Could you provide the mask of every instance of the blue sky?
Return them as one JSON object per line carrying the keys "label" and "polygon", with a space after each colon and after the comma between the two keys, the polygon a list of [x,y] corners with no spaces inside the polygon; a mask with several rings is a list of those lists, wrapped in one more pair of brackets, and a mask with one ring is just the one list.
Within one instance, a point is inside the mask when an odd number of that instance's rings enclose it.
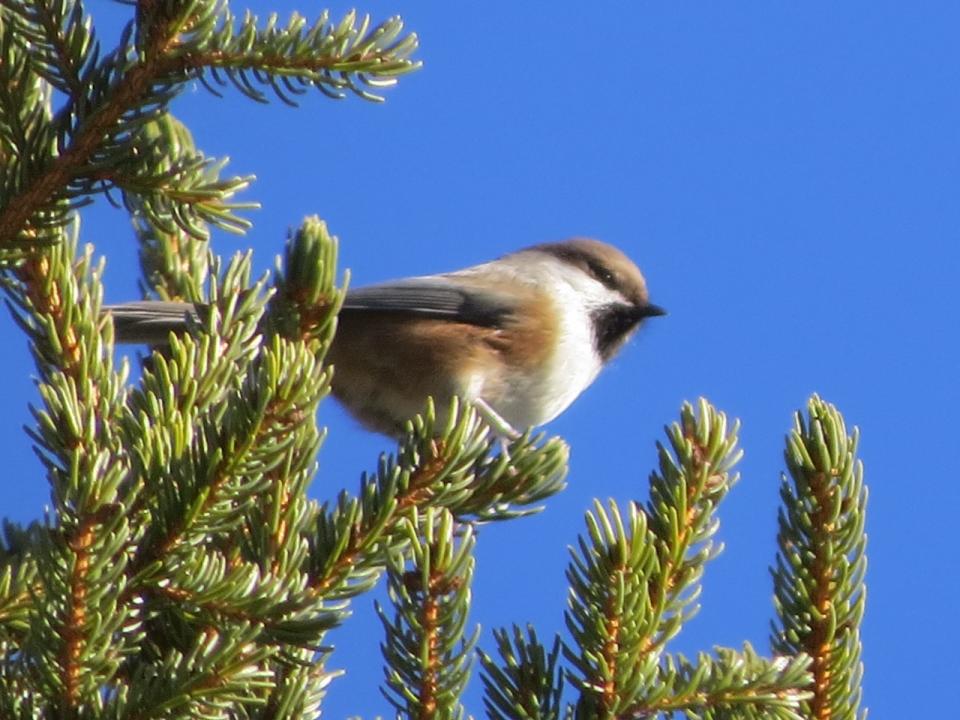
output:
{"label": "blue sky", "polygon": [[[545,637],[562,628],[567,553],[593,497],[643,498],[663,424],[674,420],[681,402],[703,395],[742,422],[742,479],[719,511],[725,553],[707,569],[700,613],[673,646],[686,653],[749,640],[766,651],[783,436],[811,392],[818,391],[862,430],[861,452],[870,486],[868,604],[864,628],[865,700],[877,717],[940,715],[957,675],[955,515],[958,506],[955,409],[960,399],[956,276],[960,268],[960,55],[957,48],[960,6],[953,2],[661,3],[445,3],[377,0],[360,7],[379,19],[399,12],[420,36],[424,68],[389,92],[384,106],[308,95],[299,110],[257,105],[230,91],[219,101],[200,88],[188,90],[174,106],[206,153],[230,156],[232,172],[259,176],[247,197],[263,203],[248,237],[216,236],[214,246],[222,255],[253,246],[258,268],[270,267],[288,228],[317,213],[340,238],[342,266],[351,268],[354,284],[463,267],[533,243],[584,233],[618,245],[643,267],[654,301],[670,309],[669,317],[652,321],[572,408],[548,427],[573,446],[568,489],[535,518],[481,529],[472,618],[483,625],[482,644],[491,648],[490,628],[531,620]],[[22,429],[37,398],[26,342],[6,315],[0,317],[5,385],[0,441],[5,459],[4,514],[23,521],[40,516],[49,497],[45,480]],[[332,664],[350,670],[332,689],[325,708],[329,717],[390,712],[375,688],[381,679],[378,626],[368,596],[358,600]],[[327,498],[356,482],[391,442],[365,432],[330,402],[320,413],[330,432],[312,494]],[[85,216],[83,238],[108,258],[106,299],[116,302],[136,296],[135,244],[124,214],[100,202]],[[298,10],[311,17],[326,6],[278,1],[251,5],[257,12]],[[108,38],[128,8],[95,4]],[[476,677],[468,690],[468,710],[482,713]],[[328,5],[338,16],[350,5]]]}

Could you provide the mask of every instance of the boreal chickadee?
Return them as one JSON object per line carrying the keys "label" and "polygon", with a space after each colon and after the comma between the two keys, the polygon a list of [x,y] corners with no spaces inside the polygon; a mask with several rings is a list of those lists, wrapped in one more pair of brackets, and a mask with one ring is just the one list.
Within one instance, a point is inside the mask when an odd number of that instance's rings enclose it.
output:
{"label": "boreal chickadee", "polygon": [[[441,415],[454,395],[470,400],[502,435],[550,421],[566,409],[648,317],[666,314],[649,300],[645,281],[638,267],[617,248],[594,239],[578,238],[532,246],[486,263],[447,273],[401,279],[349,290],[338,318],[338,328],[327,358],[334,365],[333,393],[365,427],[390,435],[400,434],[406,421],[424,409],[427,397],[432,396]],[[165,344],[171,332],[184,331],[199,312],[191,303],[143,301],[107,306],[104,311],[113,316],[118,342]]]}

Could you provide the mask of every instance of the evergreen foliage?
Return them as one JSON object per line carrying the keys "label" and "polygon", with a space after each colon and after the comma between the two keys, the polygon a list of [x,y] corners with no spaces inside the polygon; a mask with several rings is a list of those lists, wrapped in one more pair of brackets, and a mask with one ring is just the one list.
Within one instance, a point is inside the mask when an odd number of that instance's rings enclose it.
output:
{"label": "evergreen foliage", "polygon": [[[419,63],[410,59],[418,41],[396,17],[379,25],[351,12],[340,21],[236,17],[220,0],[140,0],[117,48],[103,53],[80,0],[0,0],[0,277],[10,311],[24,333],[36,363],[38,400],[28,432],[51,488],[50,515],[26,528],[7,523],[0,549],[0,718],[94,717],[315,718],[332,680],[326,632],[347,620],[351,601],[386,575],[391,606],[377,608],[384,626],[385,696],[401,717],[463,718],[462,691],[478,656],[490,718],[641,718],[682,714],[697,718],[859,718],[860,625],[864,604],[866,492],[855,443],[837,410],[815,396],[788,438],[774,588],[773,657],[722,646],[691,660],[669,650],[670,642],[696,612],[703,572],[721,548],[715,542],[720,502],[736,481],[737,426],[704,400],[682,408],[679,421],[668,427],[646,503],[595,502],[571,556],[566,634],[543,644],[532,627],[495,630],[493,651],[476,650],[479,629],[468,618],[476,523],[521,518],[563,487],[568,451],[562,440],[529,433],[508,443],[496,437],[472,408],[455,403],[440,425],[431,403],[352,495],[346,488],[332,503],[318,504],[307,496],[323,437],[315,412],[329,391],[332,370],[324,362],[345,290],[337,284],[336,241],[319,219],[308,218],[291,237],[273,275],[253,280],[249,253],[223,261],[206,244],[213,229],[243,233],[249,225],[234,197],[252,178],[221,178],[225,163],[205,157],[168,105],[193,80],[217,94],[230,85],[252,100],[292,102],[310,87],[337,99],[350,92],[369,100]],[[144,296],[204,303],[211,309],[194,328],[148,354],[138,382],[130,384],[127,363],[114,364],[112,321],[101,313],[103,261],[79,241],[79,209],[100,193],[129,211],[140,250]]]}
{"label": "evergreen foliage", "polygon": [[836,408],[814,395],[809,401],[807,417],[798,412],[794,428],[788,437],[785,455],[789,475],[782,476],[779,543],[780,549],[773,573],[778,617],[771,640],[774,651],[786,655],[805,653],[811,655],[814,693],[803,707],[806,717],[854,719],[867,715],[860,708],[862,675],[860,629],[865,604],[866,540],[864,525],[867,491],[863,481],[863,465],[857,458],[858,430],[848,435],[842,416]]}

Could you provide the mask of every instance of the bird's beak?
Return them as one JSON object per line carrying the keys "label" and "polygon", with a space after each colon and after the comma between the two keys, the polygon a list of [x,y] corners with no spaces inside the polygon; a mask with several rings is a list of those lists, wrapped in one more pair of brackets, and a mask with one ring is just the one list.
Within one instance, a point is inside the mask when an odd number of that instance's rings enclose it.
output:
{"label": "bird's beak", "polygon": [[637,315],[642,318],[661,316],[667,315],[667,311],[658,305],[648,303],[648,304],[641,306],[637,308]]}

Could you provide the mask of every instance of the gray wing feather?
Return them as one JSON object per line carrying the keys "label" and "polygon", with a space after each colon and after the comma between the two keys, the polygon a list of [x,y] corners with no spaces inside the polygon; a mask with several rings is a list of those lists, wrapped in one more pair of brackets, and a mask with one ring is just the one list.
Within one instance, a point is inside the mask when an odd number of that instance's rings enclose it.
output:
{"label": "gray wing feather", "polygon": [[514,306],[501,295],[493,291],[476,289],[441,277],[426,277],[400,280],[348,290],[341,313],[385,312],[402,313],[449,320],[483,326],[496,326],[501,324],[504,317],[512,312]]}
{"label": "gray wing feather", "polygon": [[[475,289],[461,282],[453,282],[440,276],[400,280],[349,290],[340,314],[387,313],[411,314],[420,317],[435,318],[487,327],[496,327],[502,325],[504,318],[513,312],[513,304],[496,291]],[[163,301],[136,301],[104,307],[104,312],[113,316],[117,342],[157,345],[167,343],[170,332],[183,333],[191,324],[201,321],[199,308],[191,303]]]}
{"label": "gray wing feather", "polygon": [[103,311],[113,317],[116,340],[122,343],[162,344],[167,342],[171,332],[184,332],[191,323],[199,321],[199,315],[195,306],[189,303],[166,301],[136,301],[106,306]]}

